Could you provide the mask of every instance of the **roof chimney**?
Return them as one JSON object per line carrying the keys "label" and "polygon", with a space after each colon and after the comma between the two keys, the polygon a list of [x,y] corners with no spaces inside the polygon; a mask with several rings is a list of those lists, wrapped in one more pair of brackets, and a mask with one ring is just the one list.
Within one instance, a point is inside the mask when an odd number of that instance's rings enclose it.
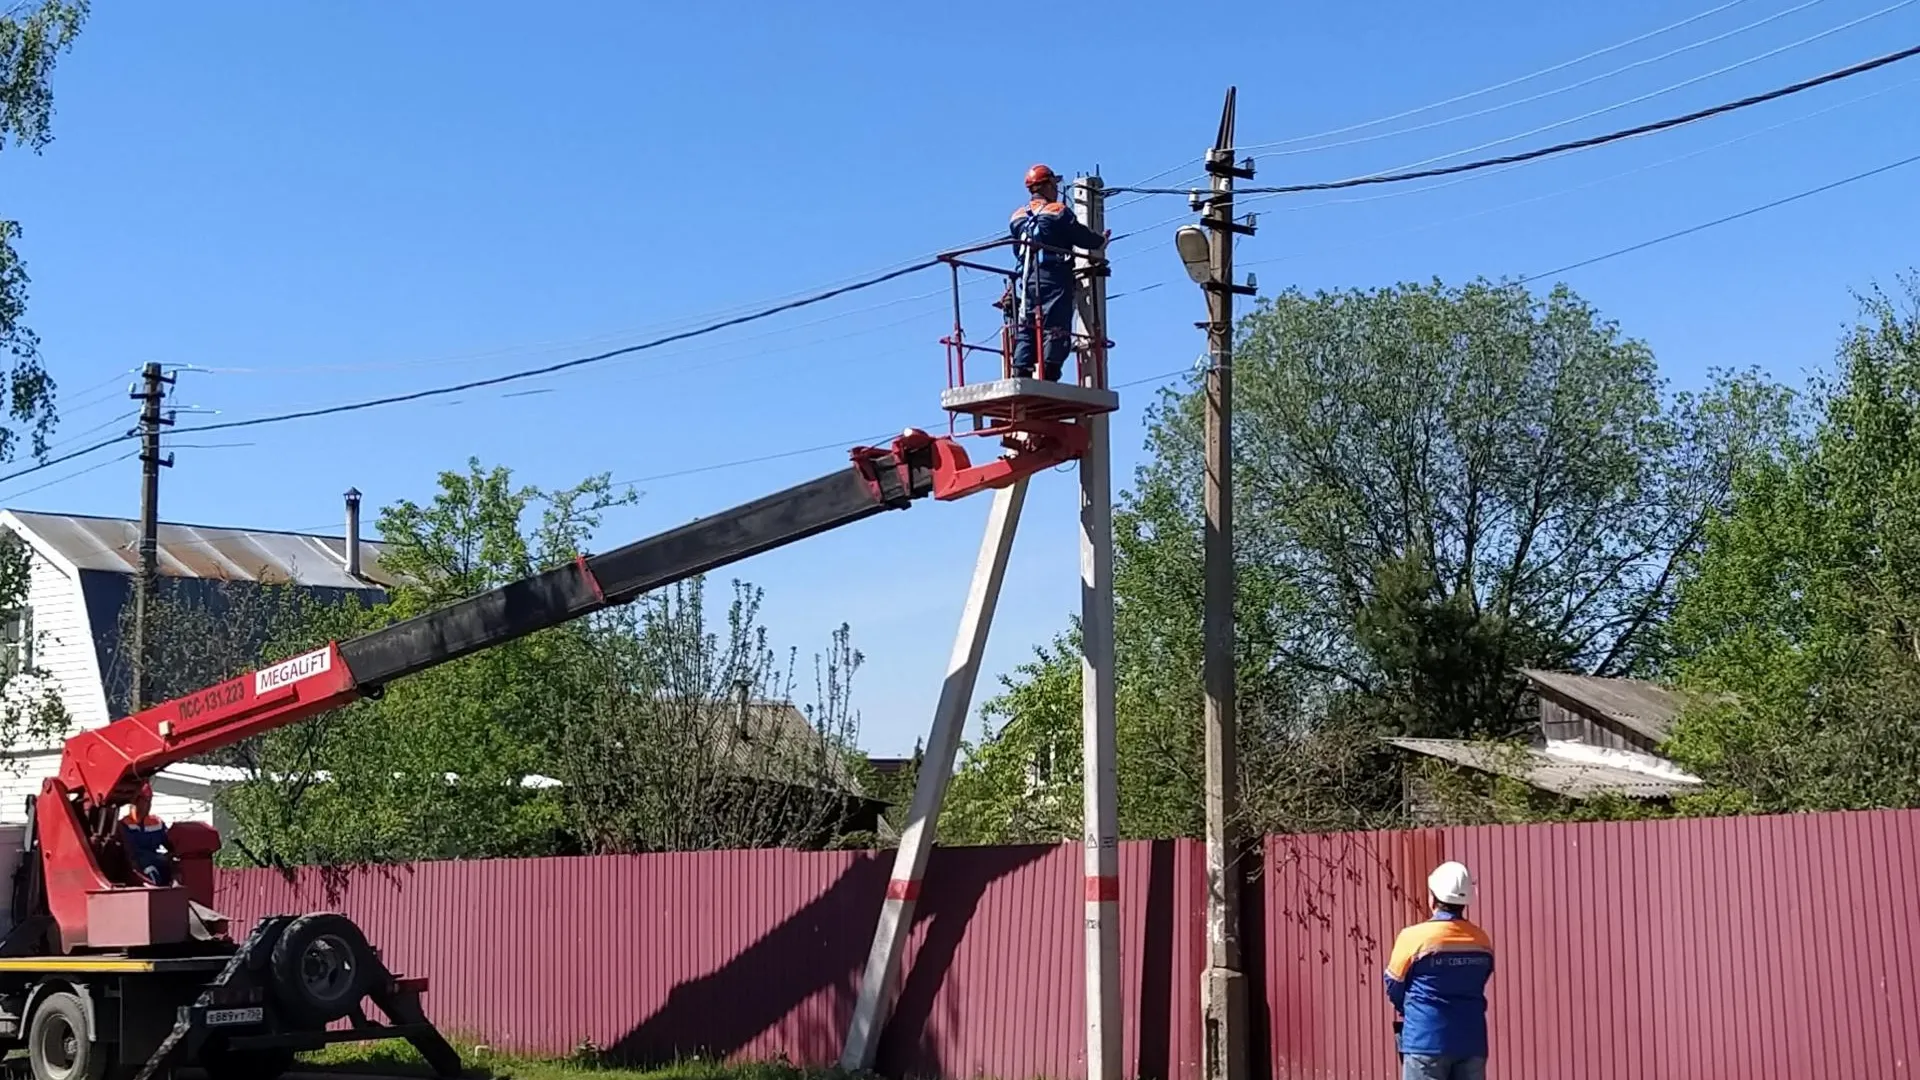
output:
{"label": "roof chimney", "polygon": [[345,494],[346,532],[344,541],[346,570],[349,575],[357,578],[361,577],[360,522],[360,506],[361,494],[356,488],[350,488]]}

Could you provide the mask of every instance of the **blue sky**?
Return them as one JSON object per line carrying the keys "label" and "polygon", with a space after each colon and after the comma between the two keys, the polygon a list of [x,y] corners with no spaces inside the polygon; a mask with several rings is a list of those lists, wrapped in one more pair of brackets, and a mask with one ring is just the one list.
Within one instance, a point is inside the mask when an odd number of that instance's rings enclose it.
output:
{"label": "blue sky", "polygon": [[[1085,26],[1065,8],[1016,5],[674,5],[577,3],[540,22],[526,5],[329,3],[148,5],[97,0],[92,21],[57,73],[56,140],[43,156],[0,159],[1,210],[24,223],[34,326],[62,389],[68,450],[116,429],[121,376],[147,359],[216,370],[183,374],[175,400],[234,419],[427,387],[592,352],[864,275],[1001,229],[1033,160],[1119,182],[1183,182],[1212,136],[1225,85],[1238,84],[1240,141],[1258,160],[1258,184],[1331,179],[1457,153],[1450,162],[1594,134],[1774,87],[1920,41],[1916,0],[1699,0],[1560,5],[1488,0],[1467,17],[1429,4],[1230,5],[1224,68],[1196,8],[1109,3]],[[253,445],[182,449],[163,482],[163,518],[261,528],[338,528],[341,491],[355,485],[373,505],[430,495],[436,472],[475,455],[546,487],[604,472],[640,483],[641,500],[607,521],[605,547],[836,469],[845,454],[831,449],[691,473],[686,470],[868,437],[939,418],[947,298],[942,279],[926,273],[752,327],[495,391],[180,441]],[[1920,152],[1920,58],[1803,95],[1658,136],[1462,180],[1260,201],[1261,231],[1239,254],[1267,291],[1538,273]],[[1654,350],[1676,386],[1694,385],[1708,367],[1756,364],[1788,379],[1824,362],[1854,307],[1851,293],[1903,273],[1916,261],[1915,166],[1574,272],[1564,279]],[[812,651],[845,619],[868,658],[856,690],[870,749],[903,753],[928,724],[987,508],[985,498],[891,514],[736,567],[767,590],[767,616],[778,640]],[[1185,280],[1168,242],[1183,199],[1115,206],[1114,232],[1157,226],[1115,247],[1114,381],[1180,370],[1201,353],[1199,292]],[[1035,482],[987,665],[1005,672],[1061,627],[1077,601],[1074,479],[1066,470]],[[47,486],[120,450],[0,485],[4,506],[130,516],[137,508],[137,463],[122,460]],[[1284,143],[1466,95],[1718,8],[1685,26],[1544,76],[1369,128]],[[1118,485],[1139,461],[1146,387],[1127,391],[1115,429]]]}

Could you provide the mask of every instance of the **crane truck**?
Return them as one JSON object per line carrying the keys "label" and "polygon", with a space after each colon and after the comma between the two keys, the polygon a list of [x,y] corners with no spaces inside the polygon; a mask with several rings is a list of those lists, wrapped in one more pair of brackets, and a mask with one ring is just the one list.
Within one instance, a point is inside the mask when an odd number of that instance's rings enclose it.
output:
{"label": "crane truck", "polygon": [[156,886],[137,873],[116,828],[116,816],[156,771],[380,693],[392,681],[634,599],[659,587],[925,498],[949,500],[1009,484],[1081,456],[1089,442],[1080,418],[1111,410],[1117,403],[1104,387],[1004,379],[961,391],[947,407],[993,418],[974,433],[1017,432],[1009,453],[975,465],[956,438],[911,429],[885,447],[855,447],[850,467],[601,554],[587,556],[358,637],[331,643],[75,735],[65,742],[58,770],[28,802],[24,846],[13,884],[11,925],[0,940],[0,1049],[21,1054],[34,1080],[151,1080],[191,1066],[218,1080],[267,1080],[291,1067],[297,1053],[342,1040],[406,1039],[441,1077],[459,1075],[460,1057],[425,1014],[426,981],[391,972],[358,926],[339,912],[312,912],[263,918],[237,942],[215,904],[216,830],[195,821],[173,824],[169,844],[179,869],[172,883]]}

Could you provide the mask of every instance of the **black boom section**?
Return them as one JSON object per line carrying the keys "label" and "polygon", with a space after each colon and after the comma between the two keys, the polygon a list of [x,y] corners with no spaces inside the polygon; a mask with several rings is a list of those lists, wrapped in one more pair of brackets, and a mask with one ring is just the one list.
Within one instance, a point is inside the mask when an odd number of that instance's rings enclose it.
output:
{"label": "black boom section", "polygon": [[371,691],[393,680],[583,616],[608,605],[628,602],[653,589],[894,508],[903,508],[932,490],[932,468],[916,459],[904,480],[891,455],[873,462],[881,491],[876,493],[859,468],[852,467],[585,560],[585,569],[578,563],[558,567],[339,644],[341,654],[358,687]]}
{"label": "black boom section", "polygon": [[340,643],[341,654],[358,687],[371,690],[394,680],[570,620],[605,606],[578,564],[560,567],[508,583],[490,591]]}
{"label": "black boom section", "polygon": [[859,473],[849,468],[588,559],[587,564],[609,603],[624,603],[658,587],[908,504],[908,500],[929,492],[930,478],[905,497],[895,495],[897,472],[890,469],[881,475],[889,498],[882,502]]}

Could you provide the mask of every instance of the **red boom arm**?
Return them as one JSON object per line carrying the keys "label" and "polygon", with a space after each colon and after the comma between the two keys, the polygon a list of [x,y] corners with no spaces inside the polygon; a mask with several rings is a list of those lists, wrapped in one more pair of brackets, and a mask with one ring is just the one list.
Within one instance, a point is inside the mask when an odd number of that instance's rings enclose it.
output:
{"label": "red boom arm", "polygon": [[82,793],[92,805],[115,805],[129,801],[141,781],[168,765],[196,757],[352,702],[361,695],[334,642],[324,647],[139,712],[101,728],[68,739],[57,779],[69,791]]}
{"label": "red boom arm", "polygon": [[612,551],[556,568],[345,642],[334,643],[74,736],[67,741],[58,775],[46,781],[34,805],[35,841],[40,853],[45,905],[58,949],[121,948],[183,941],[189,930],[187,899],[211,905],[211,858],[220,841],[212,829],[189,821],[171,827],[170,840],[186,888],[151,888],[116,856],[114,813],[146,778],[166,767],[342,706],[377,691],[389,681],[638,597],[652,589],[931,495],[944,501],[1003,486],[1079,456],[1086,448],[1086,431],[1068,422],[1032,421],[1020,426],[1028,438],[1019,451],[975,467],[957,441],[910,430],[885,449],[855,448],[853,467]]}

